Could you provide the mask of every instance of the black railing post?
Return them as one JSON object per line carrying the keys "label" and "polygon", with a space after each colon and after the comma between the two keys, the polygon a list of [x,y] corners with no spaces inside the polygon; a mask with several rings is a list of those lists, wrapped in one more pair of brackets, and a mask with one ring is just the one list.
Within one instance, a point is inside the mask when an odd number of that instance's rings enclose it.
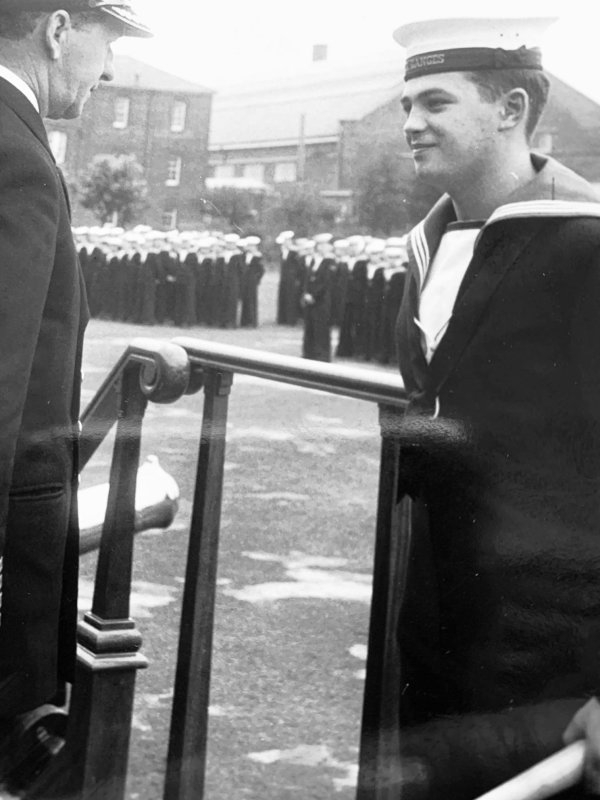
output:
{"label": "black railing post", "polygon": [[209,369],[204,372],[205,401],[191,525],[182,612],[164,796],[165,800],[202,800],[204,793],[212,646],[222,492],[223,484],[228,403],[233,376],[231,372]]}
{"label": "black railing post", "polygon": [[68,746],[31,792],[32,797],[75,797],[79,800],[120,800],[124,795],[136,671],[147,664],[146,659],[137,652],[141,645],[141,637],[129,615],[129,601],[133,548],[136,480],[140,449],[141,425],[147,402],[140,385],[140,364],[125,367],[120,386],[120,409],[111,469],[109,497],[100,550],[92,611],[85,616],[78,629],[78,657],[76,677],[72,695],[67,734]]}
{"label": "black railing post", "polygon": [[400,460],[399,444],[395,436],[396,423],[403,412],[401,408],[380,405],[380,422],[382,439],[373,578],[373,590],[370,618],[367,663],[361,730],[357,800],[396,800],[400,796],[398,783],[399,737],[400,665],[397,641],[398,617],[407,566],[410,526],[407,516],[409,509],[407,502],[397,503],[398,472]]}

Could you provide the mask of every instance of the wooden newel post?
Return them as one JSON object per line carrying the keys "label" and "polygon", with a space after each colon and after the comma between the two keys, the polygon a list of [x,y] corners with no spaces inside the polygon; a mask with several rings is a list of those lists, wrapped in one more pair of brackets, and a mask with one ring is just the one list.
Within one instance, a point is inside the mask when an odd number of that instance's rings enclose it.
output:
{"label": "wooden newel post", "polygon": [[129,615],[129,600],[132,566],[137,468],[139,464],[141,424],[147,401],[140,387],[140,364],[133,364],[125,369],[121,382],[120,409],[111,469],[108,503],[99,556],[92,611],[86,614],[78,629],[78,656],[76,676],[71,699],[66,746],[27,797],[72,799],[119,800],[124,797],[136,671],[148,664],[139,652],[141,637]]}
{"label": "wooden newel post", "polygon": [[407,502],[397,503],[400,448],[396,435],[397,423],[404,411],[398,407],[380,406],[380,425],[382,438],[373,579],[373,592],[370,617],[367,664],[361,731],[357,800],[395,800],[399,797],[401,777],[398,772],[399,736],[399,708],[401,681],[397,635],[398,617],[407,566],[408,538],[410,534]]}
{"label": "wooden newel post", "polygon": [[228,403],[233,373],[207,369],[204,374],[205,401],[191,525],[182,612],[164,796],[165,800],[202,800],[204,793],[212,646],[221,508],[225,456]]}

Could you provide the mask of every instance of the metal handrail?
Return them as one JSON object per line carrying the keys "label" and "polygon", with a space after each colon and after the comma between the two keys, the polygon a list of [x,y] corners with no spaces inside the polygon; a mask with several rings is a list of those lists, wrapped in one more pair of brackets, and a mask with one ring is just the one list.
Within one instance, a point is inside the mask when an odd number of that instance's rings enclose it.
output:
{"label": "metal handrail", "polygon": [[105,438],[118,419],[121,380],[126,368],[137,365],[140,369],[139,387],[146,399],[156,403],[171,403],[180,398],[187,390],[189,381],[189,365],[187,357],[181,348],[171,342],[139,337],[132,341],[115,364],[81,415],[81,423],[82,427],[79,450],[79,466],[81,471]]}
{"label": "metal handrail", "polygon": [[[191,364],[191,382],[197,390],[203,382],[206,396],[200,453],[200,466],[196,487],[184,597],[165,793],[164,800],[202,800],[207,732],[206,725],[210,672],[220,505],[227,413],[227,398],[235,372],[375,403],[379,405],[382,442],[367,668],[363,706],[357,800],[396,800],[400,791],[396,766],[399,751],[398,688],[401,683],[396,637],[398,608],[406,575],[408,542],[397,532],[411,528],[400,520],[408,511],[405,503],[396,503],[399,453],[396,423],[407,402],[407,393],[399,376],[352,366],[329,364],[179,336],[172,341],[186,350]],[[492,791],[489,800],[542,800],[575,783],[581,778],[582,746],[578,743]],[[199,637],[183,635],[183,630],[200,632]]]}
{"label": "metal handrail", "polygon": [[[139,462],[141,424],[147,402],[168,403],[203,389],[205,395],[181,621],[164,800],[201,800],[203,794],[220,519],[229,396],[235,372],[371,402],[379,405],[382,442],[368,651],[361,736],[358,800],[397,800],[399,788],[394,768],[399,751],[398,718],[399,665],[396,639],[398,604],[407,561],[407,543],[398,533],[405,505],[397,503],[399,448],[394,424],[408,400],[400,377],[355,367],[327,364],[179,336],[170,343],[138,338],[127,348],[84,413],[80,464],[84,465],[116,422],[117,427],[109,496],[92,611],[79,627],[79,663],[65,748],[27,798],[71,796],[80,800],[119,800],[124,794],[136,670],[146,665],[138,650],[142,641],[129,614],[136,467]],[[580,743],[485,796],[506,800],[540,800],[557,791],[554,779],[573,783],[580,777],[583,753]]]}
{"label": "metal handrail", "polygon": [[406,392],[400,376],[337,364],[329,364],[291,356],[287,356],[186,337],[177,337],[172,341],[186,350],[192,364],[203,369],[215,369],[244,374],[344,396],[385,405],[400,406],[406,404]]}
{"label": "metal handrail", "polygon": [[578,740],[511,779],[477,798],[477,800],[546,800],[565,790],[572,788],[581,782],[584,772],[584,762],[586,746],[584,740]]}
{"label": "metal handrail", "polygon": [[[375,403],[379,406],[382,441],[373,580],[376,588],[371,606],[368,654],[361,731],[361,768],[357,797],[363,800],[374,796],[369,788],[373,775],[384,770],[391,754],[396,752],[394,713],[395,672],[393,639],[396,588],[401,580],[405,551],[395,535],[397,507],[394,488],[397,484],[398,446],[394,438],[395,422],[406,404],[407,395],[399,375],[349,366],[335,365],[185,337],[178,337],[172,341],[185,350],[190,361],[190,393],[203,387],[205,396],[183,600],[164,798],[168,800],[199,800],[203,797],[208,730],[208,711],[220,522],[229,396],[236,373]],[[377,800],[384,800],[385,793],[377,792]]]}

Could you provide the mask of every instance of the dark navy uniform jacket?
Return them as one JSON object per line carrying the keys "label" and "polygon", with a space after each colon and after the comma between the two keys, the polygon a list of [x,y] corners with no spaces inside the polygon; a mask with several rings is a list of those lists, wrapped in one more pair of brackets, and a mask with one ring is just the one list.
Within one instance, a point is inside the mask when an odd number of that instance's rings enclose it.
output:
{"label": "dark navy uniform jacket", "polygon": [[[574,710],[600,689],[600,205],[589,184],[553,160],[533,156],[538,176],[488,219],[479,236],[445,334],[428,365],[425,359],[417,324],[419,290],[447,223],[455,219],[452,202],[445,196],[410,236],[410,269],[397,329],[401,373],[412,402],[401,425],[402,454],[400,496],[412,505],[413,520],[411,563],[398,633],[403,666],[401,722],[412,725],[472,715],[494,715],[534,706],[547,709],[538,743],[517,758],[503,779],[561,746],[561,733]],[[492,784],[470,786],[471,797],[494,784],[493,770],[485,770]],[[521,736],[514,731],[504,736],[500,750]]]}
{"label": "dark navy uniform jacket", "polygon": [[82,277],[71,233],[68,199],[62,178],[51,153],[42,120],[26,98],[6,81],[0,79],[0,549],[3,553],[3,579],[0,630],[0,715],[6,717],[52,698],[59,678],[71,678],[74,665],[78,550],[76,510],[77,446],[82,340],[88,314]]}

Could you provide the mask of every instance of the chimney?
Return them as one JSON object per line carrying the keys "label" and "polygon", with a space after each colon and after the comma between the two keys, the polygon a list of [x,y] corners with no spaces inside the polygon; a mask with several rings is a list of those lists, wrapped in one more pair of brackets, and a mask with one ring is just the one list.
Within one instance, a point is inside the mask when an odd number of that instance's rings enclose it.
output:
{"label": "chimney", "polygon": [[328,56],[328,44],[313,44],[313,50],[312,61],[315,62],[322,61],[326,61]]}

